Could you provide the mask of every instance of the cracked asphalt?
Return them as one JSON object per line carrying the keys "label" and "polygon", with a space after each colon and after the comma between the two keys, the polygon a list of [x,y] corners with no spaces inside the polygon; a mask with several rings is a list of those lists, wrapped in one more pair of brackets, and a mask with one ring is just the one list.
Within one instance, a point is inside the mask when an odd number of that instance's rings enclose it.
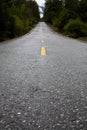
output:
{"label": "cracked asphalt", "polygon": [[[21,37],[11,40],[0,43],[0,130],[87,130],[87,44],[83,42],[63,36],[52,31],[44,22],[40,22],[31,32]],[[45,55],[41,55],[41,48],[45,47],[46,53]]]}

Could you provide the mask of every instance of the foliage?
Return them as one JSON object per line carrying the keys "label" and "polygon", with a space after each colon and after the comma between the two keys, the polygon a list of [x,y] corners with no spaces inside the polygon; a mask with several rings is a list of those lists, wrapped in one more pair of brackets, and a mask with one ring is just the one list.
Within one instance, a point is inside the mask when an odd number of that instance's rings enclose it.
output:
{"label": "foliage", "polygon": [[70,17],[70,14],[68,10],[64,8],[60,13],[59,17],[57,18],[55,18],[54,25],[59,28],[59,30],[63,29],[64,26],[68,21]]}
{"label": "foliage", "polygon": [[74,20],[73,19],[71,20],[65,25],[64,29],[66,33],[67,34],[71,37],[75,37],[74,38],[76,37],[87,36],[87,25],[83,23],[83,22],[78,19]]}
{"label": "foliage", "polygon": [[79,8],[79,15],[82,20],[82,21],[87,22],[87,0],[81,0]]}
{"label": "foliage", "polygon": [[46,6],[44,13],[45,21],[48,22],[52,23],[53,19],[57,16],[58,16],[62,7],[62,5],[60,1],[58,0],[47,0],[45,7]]}
{"label": "foliage", "polygon": [[[87,21],[87,0],[50,0],[46,0],[45,8],[44,17],[45,21],[52,24],[53,26],[57,27],[58,30],[62,32],[67,32],[70,36],[76,37],[83,36],[87,36],[86,25]],[[71,34],[71,32],[73,32],[72,35]],[[54,2],[56,1],[56,3]],[[68,32],[69,30],[69,34]]]}
{"label": "foliage", "polygon": [[8,0],[10,1],[4,0],[0,0],[0,41],[3,40],[4,40],[8,38],[12,38],[23,34],[27,32],[38,22],[40,18],[39,13],[38,6],[36,2],[32,0],[28,1],[24,0]]}

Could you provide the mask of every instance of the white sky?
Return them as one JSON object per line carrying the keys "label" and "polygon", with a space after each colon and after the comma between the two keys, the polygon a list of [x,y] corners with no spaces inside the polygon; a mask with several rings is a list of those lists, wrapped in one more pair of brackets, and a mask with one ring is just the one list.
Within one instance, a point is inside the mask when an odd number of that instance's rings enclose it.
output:
{"label": "white sky", "polygon": [[40,5],[44,5],[45,1],[46,0],[36,0],[39,6]]}
{"label": "white sky", "polygon": [[[45,0],[36,0],[36,2],[37,2],[39,6],[44,6]],[[43,15],[44,14],[40,13],[40,17],[43,17]],[[40,7],[39,10],[41,11]]]}

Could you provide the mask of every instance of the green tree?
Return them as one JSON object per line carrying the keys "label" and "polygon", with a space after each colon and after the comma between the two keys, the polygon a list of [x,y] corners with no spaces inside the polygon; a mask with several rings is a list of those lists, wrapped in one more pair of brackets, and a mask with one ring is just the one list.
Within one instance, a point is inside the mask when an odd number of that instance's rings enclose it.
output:
{"label": "green tree", "polygon": [[82,21],[87,22],[87,0],[81,0],[79,10],[79,16],[81,17]]}
{"label": "green tree", "polygon": [[3,40],[9,38],[13,38],[13,37],[21,35],[29,31],[39,20],[40,19],[38,6],[36,2],[32,0],[27,1],[25,0],[0,0],[0,40]]}
{"label": "green tree", "polygon": [[79,1],[80,0],[65,0],[65,8],[68,9],[69,13],[71,14],[70,17],[71,18],[76,18],[78,15]]}
{"label": "green tree", "polygon": [[[87,0],[46,0],[45,8],[44,17],[45,21],[50,23],[54,25],[53,26],[57,27],[57,31],[58,30],[62,32],[67,31],[67,35],[69,31],[70,36],[76,37],[81,36],[87,36],[87,30],[86,32],[87,26]],[[83,26],[83,30],[82,28]]]}
{"label": "green tree", "polygon": [[4,38],[8,36],[9,34],[10,18],[10,7],[12,6],[13,2],[12,0],[6,1],[8,0],[0,0],[0,38],[1,40],[3,36]]}
{"label": "green tree", "polygon": [[45,7],[44,18],[46,22],[48,22],[52,23],[54,18],[58,16],[62,7],[62,2],[58,0],[47,0],[45,5],[46,9]]}

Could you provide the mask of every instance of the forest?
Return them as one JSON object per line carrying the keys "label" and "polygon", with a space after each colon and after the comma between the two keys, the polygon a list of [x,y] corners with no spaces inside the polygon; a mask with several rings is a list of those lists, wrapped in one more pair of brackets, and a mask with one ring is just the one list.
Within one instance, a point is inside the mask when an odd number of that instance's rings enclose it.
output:
{"label": "forest", "polygon": [[74,38],[83,37],[87,37],[87,0],[46,0],[44,15],[44,19],[46,22],[51,24],[52,25],[58,29],[56,30],[67,35]]}
{"label": "forest", "polygon": [[37,3],[33,0],[25,1],[27,0],[0,0],[0,41],[1,41],[13,38],[24,34],[31,30],[37,23],[38,22],[40,18],[39,11]]}

